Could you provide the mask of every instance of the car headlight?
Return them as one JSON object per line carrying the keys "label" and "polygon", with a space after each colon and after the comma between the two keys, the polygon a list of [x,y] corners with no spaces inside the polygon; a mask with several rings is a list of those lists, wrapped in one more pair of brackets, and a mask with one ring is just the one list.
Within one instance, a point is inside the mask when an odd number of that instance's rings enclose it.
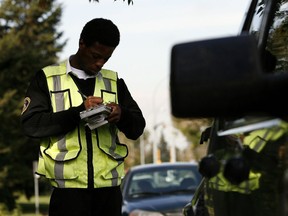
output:
{"label": "car headlight", "polygon": [[131,216],[164,216],[164,215],[158,212],[147,211],[143,210],[134,210],[128,215]]}

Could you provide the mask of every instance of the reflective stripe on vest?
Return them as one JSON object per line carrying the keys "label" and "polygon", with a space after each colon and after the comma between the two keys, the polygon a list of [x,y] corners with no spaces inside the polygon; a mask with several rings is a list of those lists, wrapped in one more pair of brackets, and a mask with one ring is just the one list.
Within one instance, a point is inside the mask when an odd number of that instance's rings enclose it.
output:
{"label": "reflective stripe on vest", "polygon": [[[58,187],[74,187],[83,188],[87,187],[87,150],[84,123],[81,122],[77,129],[68,133],[64,136],[50,138],[49,143],[45,142],[41,144],[43,167],[39,167],[38,172],[43,175],[52,180],[52,185]],[[114,186],[119,185],[124,174],[124,165],[123,160],[127,155],[127,145],[118,144],[117,134],[118,130],[114,124],[107,124],[91,132],[93,148],[93,157],[94,187]],[[78,89],[72,78],[66,74],[66,61],[59,65],[47,67],[43,69],[47,79],[48,86],[50,93],[53,112],[57,112],[68,109],[73,106],[79,106],[83,101],[81,96],[77,91]],[[106,70],[101,70],[102,76],[96,78],[94,95],[102,97],[104,102],[117,102],[117,73]],[[39,158],[39,166],[41,164]]]}

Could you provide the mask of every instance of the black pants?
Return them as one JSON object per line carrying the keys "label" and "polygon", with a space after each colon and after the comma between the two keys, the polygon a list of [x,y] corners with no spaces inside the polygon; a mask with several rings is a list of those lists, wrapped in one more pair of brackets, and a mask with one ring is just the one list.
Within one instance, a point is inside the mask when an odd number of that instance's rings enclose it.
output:
{"label": "black pants", "polygon": [[49,208],[49,216],[121,216],[122,196],[120,187],[105,187],[107,188],[87,189],[80,189],[68,188],[64,189],[54,188],[51,196]]}

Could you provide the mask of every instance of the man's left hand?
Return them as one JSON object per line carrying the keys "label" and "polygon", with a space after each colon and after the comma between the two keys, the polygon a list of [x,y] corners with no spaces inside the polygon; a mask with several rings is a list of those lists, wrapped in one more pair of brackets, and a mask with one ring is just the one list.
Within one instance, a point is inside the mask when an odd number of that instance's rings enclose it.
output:
{"label": "man's left hand", "polygon": [[112,108],[112,112],[110,114],[107,119],[109,123],[116,123],[120,120],[121,116],[121,108],[118,104],[114,103],[111,103],[107,104],[107,106]]}

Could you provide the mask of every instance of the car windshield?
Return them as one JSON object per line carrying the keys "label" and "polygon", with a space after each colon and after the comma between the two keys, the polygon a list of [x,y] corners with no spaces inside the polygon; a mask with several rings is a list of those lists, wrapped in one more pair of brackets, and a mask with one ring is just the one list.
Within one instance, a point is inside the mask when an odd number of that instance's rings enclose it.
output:
{"label": "car windshield", "polygon": [[154,169],[142,172],[137,172],[131,177],[129,186],[128,191],[128,196],[133,198],[147,196],[151,196],[175,193],[194,193],[197,186],[200,180],[196,170],[191,169],[191,167],[187,168],[182,168],[176,167],[178,168],[170,168]]}

